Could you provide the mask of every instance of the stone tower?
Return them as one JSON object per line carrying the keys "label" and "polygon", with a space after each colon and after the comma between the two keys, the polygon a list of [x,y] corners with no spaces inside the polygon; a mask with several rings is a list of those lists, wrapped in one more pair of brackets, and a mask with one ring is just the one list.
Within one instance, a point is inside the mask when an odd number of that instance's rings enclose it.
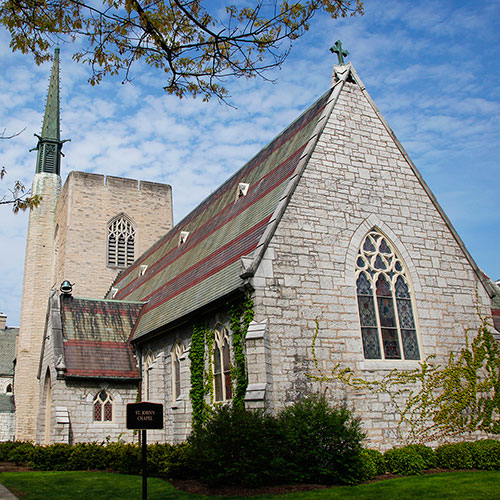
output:
{"label": "stone tower", "polygon": [[17,349],[17,361],[15,377],[16,425],[16,440],[35,440],[40,391],[40,384],[37,378],[49,296],[51,288],[58,288],[63,280],[69,280],[73,285],[73,295],[82,297],[103,298],[118,272],[127,267],[173,226],[171,185],[81,172],[71,172],[61,189],[60,165],[61,149],[64,142],[60,138],[59,83],[59,49],[56,48],[41,136],[38,136],[36,173],[33,182],[32,193],[42,197],[40,205],[30,211],[26,251],[20,327]]}
{"label": "stone tower", "polygon": [[59,49],[56,47],[53,63],[41,135],[38,138],[36,171],[32,187],[32,194],[42,196],[41,204],[30,211],[25,260],[20,327],[18,340],[15,382],[16,417],[16,439],[21,440],[34,440],[39,388],[36,377],[43,334],[47,304],[48,291],[52,284],[51,279],[56,203],[61,188],[60,167],[61,150],[63,143],[60,138],[59,99]]}

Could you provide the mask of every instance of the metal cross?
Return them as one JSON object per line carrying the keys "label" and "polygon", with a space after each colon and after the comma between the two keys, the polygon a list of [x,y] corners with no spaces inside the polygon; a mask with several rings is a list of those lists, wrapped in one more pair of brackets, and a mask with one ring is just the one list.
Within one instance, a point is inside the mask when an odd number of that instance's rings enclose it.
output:
{"label": "metal cross", "polygon": [[342,44],[340,40],[337,40],[334,45],[329,49],[332,53],[336,53],[338,57],[338,63],[339,65],[343,65],[345,64],[344,57],[345,57],[350,53],[346,50],[342,49]]}

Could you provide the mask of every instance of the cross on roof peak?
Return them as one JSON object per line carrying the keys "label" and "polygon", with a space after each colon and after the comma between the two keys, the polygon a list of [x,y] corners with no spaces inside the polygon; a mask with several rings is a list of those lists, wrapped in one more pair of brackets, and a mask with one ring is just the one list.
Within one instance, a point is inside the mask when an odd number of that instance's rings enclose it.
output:
{"label": "cross on roof peak", "polygon": [[343,65],[345,64],[344,57],[345,57],[350,54],[347,50],[343,49],[342,48],[342,42],[338,39],[333,46],[329,49],[332,53],[336,53],[338,57],[338,63],[339,65]]}

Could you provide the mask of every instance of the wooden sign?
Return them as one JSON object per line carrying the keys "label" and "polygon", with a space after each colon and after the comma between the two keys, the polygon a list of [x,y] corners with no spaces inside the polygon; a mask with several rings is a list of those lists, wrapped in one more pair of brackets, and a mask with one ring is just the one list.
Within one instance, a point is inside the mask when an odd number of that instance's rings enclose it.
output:
{"label": "wooden sign", "polygon": [[138,403],[131,403],[127,404],[126,413],[126,425],[127,429],[136,429],[140,430],[153,429],[163,429],[163,405],[158,403],[144,402],[140,402]]}

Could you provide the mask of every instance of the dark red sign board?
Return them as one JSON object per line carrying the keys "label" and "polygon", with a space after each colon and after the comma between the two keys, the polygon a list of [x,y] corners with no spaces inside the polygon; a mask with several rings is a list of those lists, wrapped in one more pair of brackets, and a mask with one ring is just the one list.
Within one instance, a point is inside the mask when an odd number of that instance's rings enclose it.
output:
{"label": "dark red sign board", "polygon": [[140,430],[153,429],[163,429],[163,405],[158,403],[144,402],[140,402],[138,403],[131,403],[127,404],[126,413],[126,425],[127,429],[136,429]]}

